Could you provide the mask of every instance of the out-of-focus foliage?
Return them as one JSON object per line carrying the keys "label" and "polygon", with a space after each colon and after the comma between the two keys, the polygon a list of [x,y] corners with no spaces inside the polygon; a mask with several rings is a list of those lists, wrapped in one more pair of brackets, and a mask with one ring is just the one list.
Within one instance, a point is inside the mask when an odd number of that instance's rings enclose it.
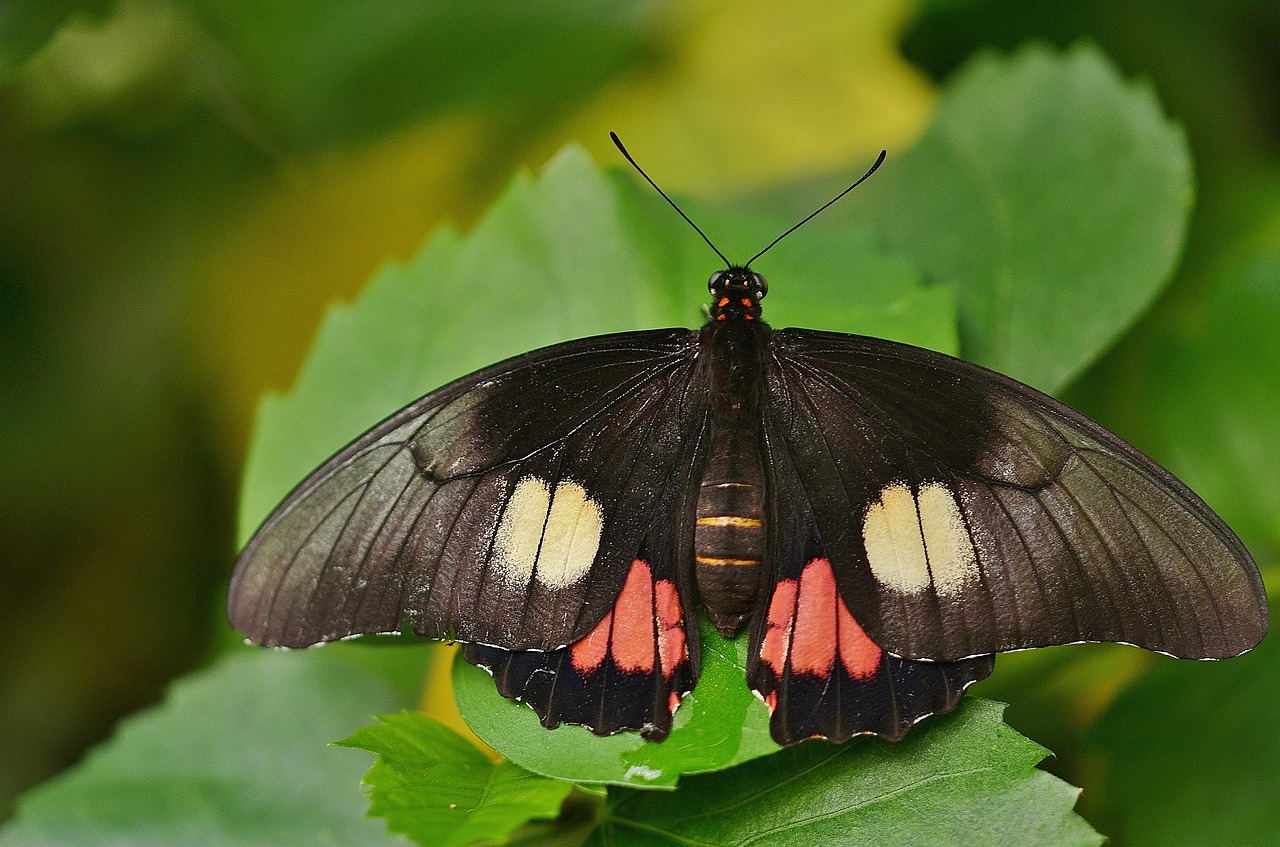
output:
{"label": "out-of-focus foliage", "polygon": [[1135,847],[1189,847],[1208,844],[1241,847],[1274,843],[1280,824],[1280,774],[1275,766],[1280,754],[1280,671],[1280,644],[1273,636],[1251,653],[1234,661],[1206,667],[1163,661],[1121,694],[1087,739],[1087,746],[1111,764],[1098,792],[1099,825]]}
{"label": "out-of-focus foliage", "polygon": [[12,0],[6,4],[0,16],[0,78],[14,70],[19,64],[42,46],[71,18],[79,15],[100,16],[112,5],[106,0]]}
{"label": "out-of-focus foliage", "polygon": [[[1009,52],[1034,39],[1065,47],[1086,38],[1130,77],[1145,80],[1191,141],[1197,192],[1186,252],[1173,287],[1125,339],[1072,385],[1068,398],[1179,472],[1239,529],[1273,582],[1280,545],[1275,478],[1280,452],[1270,427],[1279,394],[1275,291],[1280,103],[1280,15],[1271,2],[1019,4],[1016,0],[816,2],[794,12],[763,1],[613,4],[609,12],[563,0],[526,19],[473,17],[460,3],[125,0],[118,3],[14,2],[0,5],[0,506],[0,732],[0,801],[72,760],[122,713],[157,698],[165,681],[222,641],[220,587],[234,554],[233,497],[253,407],[263,388],[289,384],[328,301],[355,293],[384,262],[407,259],[441,219],[469,224],[519,164],[538,165],[570,139],[612,162],[605,131],[616,128],[663,184],[700,194],[714,238],[720,205],[786,223],[888,146],[895,162],[931,118],[932,79],[943,79],[983,48]],[[1250,753],[1272,749],[1280,727],[1249,674],[1269,653],[1206,669],[1105,646],[1008,655],[982,692],[1010,700],[1009,722],[1056,752],[1046,766],[1084,788],[1081,811],[1119,843],[1162,843],[1179,819],[1188,844],[1211,812],[1218,843],[1254,843],[1269,819],[1248,801],[1269,791]],[[730,255],[757,249],[758,230],[726,232]],[[899,244],[934,283],[946,275]],[[938,202],[939,228],[967,213]],[[922,280],[910,261],[896,271],[913,287]],[[1149,735],[1131,735],[1151,714],[1160,716]],[[683,258],[658,270],[686,273]],[[769,302],[785,314],[780,286]]]}

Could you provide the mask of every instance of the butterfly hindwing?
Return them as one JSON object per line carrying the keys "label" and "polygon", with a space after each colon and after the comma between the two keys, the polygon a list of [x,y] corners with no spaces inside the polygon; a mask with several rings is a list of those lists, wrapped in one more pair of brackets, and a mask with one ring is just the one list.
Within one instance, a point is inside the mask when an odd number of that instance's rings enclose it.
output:
{"label": "butterfly hindwing", "polygon": [[362,436],[306,479],[263,525],[238,560],[228,603],[232,623],[262,645],[303,646],[369,632],[393,632],[409,624],[417,634],[491,644],[510,649],[556,649],[586,636],[615,603],[681,460],[682,444],[703,425],[705,398],[691,390],[697,335],[684,329],[606,335],[545,348],[491,367],[427,395]]}
{"label": "butterfly hindwing", "polygon": [[773,509],[769,523],[768,559],[773,569],[772,588],[762,598],[752,623],[748,680],[771,710],[771,733],[779,744],[789,744],[815,736],[839,743],[859,734],[874,734],[896,741],[924,717],[952,710],[968,686],[990,674],[995,656],[987,655],[956,662],[927,662],[899,658],[883,650],[865,631],[838,589],[834,566],[825,548],[803,487],[799,486],[788,448],[766,421],[766,471]]}
{"label": "butterfly hindwing", "polygon": [[1266,601],[1257,571],[1241,543],[1195,494],[1143,454],[1075,411],[1021,383],[951,357],[878,339],[795,329],[776,331],[768,374],[769,405],[834,568],[840,594],[865,630],[884,650],[908,658],[952,660],[1013,649],[1083,641],[1120,641],[1184,657],[1228,657],[1252,647],[1266,630]]}
{"label": "butterfly hindwing", "polygon": [[671,580],[657,577],[647,561],[637,558],[632,564],[617,603],[586,636],[569,646],[550,651],[511,651],[479,644],[465,645],[464,659],[492,673],[500,695],[525,702],[534,710],[548,729],[563,723],[584,725],[600,736],[628,729],[641,730],[646,737],[657,741],[670,733],[673,716],[682,699],[693,687],[697,675],[690,654],[698,648],[687,636],[685,608]]}

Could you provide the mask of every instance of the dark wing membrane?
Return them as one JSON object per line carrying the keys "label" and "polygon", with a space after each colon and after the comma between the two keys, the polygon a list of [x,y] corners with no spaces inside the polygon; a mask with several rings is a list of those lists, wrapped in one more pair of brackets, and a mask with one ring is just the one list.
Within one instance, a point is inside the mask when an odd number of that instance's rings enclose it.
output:
{"label": "dark wing membrane", "polygon": [[768,378],[770,424],[790,451],[836,574],[841,594],[871,637],[889,652],[906,658],[953,660],[1000,651],[1082,641],[1120,641],[1182,657],[1217,658],[1236,655],[1254,646],[1267,631],[1267,606],[1259,571],[1238,539],[1200,499],[1163,468],[1108,431],[1059,402],[1007,377],[944,355],[877,339],[789,328],[775,333]]}
{"label": "dark wing membrane", "polygon": [[303,646],[364,633],[399,631],[408,624],[419,634],[521,649],[555,649],[584,637],[613,606],[668,483],[680,464],[681,444],[704,426],[706,397],[693,383],[696,334],[686,329],[604,335],[541,349],[493,366],[426,395],[357,439],[298,486],[266,521],[239,557],[230,588],[229,615],[234,626],[265,645]]}
{"label": "dark wing membrane", "polygon": [[691,571],[693,512],[701,438],[695,436],[685,446],[686,454],[627,572],[626,580],[612,607],[586,635],[569,646],[549,651],[511,651],[479,644],[467,644],[464,653],[466,660],[491,672],[501,695],[529,704],[549,729],[563,722],[584,725],[600,736],[635,728],[654,741],[664,738],[671,732],[673,716],[684,696],[693,689],[698,676],[700,660]]}
{"label": "dark wing membrane", "polygon": [[995,662],[991,655],[950,662],[913,661],[885,652],[865,631],[838,590],[834,564],[825,547],[806,492],[800,485],[788,447],[766,420],[764,456],[770,507],[767,561],[772,570],[771,586],[752,619],[747,678],[771,711],[771,735],[781,745],[816,736],[840,743],[856,735],[873,734],[892,740],[901,739],[914,724],[931,715],[953,710],[967,686],[989,675]]}

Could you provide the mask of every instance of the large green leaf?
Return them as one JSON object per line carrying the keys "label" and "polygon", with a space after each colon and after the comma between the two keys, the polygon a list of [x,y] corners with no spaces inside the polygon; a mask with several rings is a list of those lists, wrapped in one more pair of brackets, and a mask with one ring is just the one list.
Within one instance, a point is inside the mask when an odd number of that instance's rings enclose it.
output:
{"label": "large green leaf", "polygon": [[369,764],[367,756],[326,746],[367,722],[372,712],[393,711],[407,705],[402,687],[387,680],[414,676],[424,659],[420,650],[390,650],[363,645],[337,645],[321,651],[237,653],[175,685],[163,704],[125,720],[113,738],[96,749],[79,765],[21,798],[16,819],[0,831],[2,847],[57,847],[128,844],[132,847],[219,846],[264,847],[403,844],[385,835],[383,823],[365,819],[366,804],[357,784]]}
{"label": "large green leaf", "polygon": [[386,818],[391,831],[405,834],[421,844],[437,847],[464,847],[471,844],[501,841],[530,820],[556,818],[573,784],[537,776],[505,760],[494,763],[468,741],[428,716],[406,712],[380,718],[381,723],[358,731],[339,745],[374,752],[379,758],[364,780],[371,790],[371,815]]}
{"label": "large green leaf", "polygon": [[613,788],[595,843],[615,847],[700,844],[799,847],[838,844],[935,845],[946,847],[962,844],[1003,845],[1099,845],[1104,840],[1071,810],[1079,791],[1034,767],[1047,751],[1008,728],[1001,720],[1002,705],[970,698],[955,712],[916,729],[906,740],[895,744],[871,741],[834,745],[813,741],[721,773],[685,779],[677,792],[670,794]]}
{"label": "large green leaf", "polygon": [[1149,87],[1126,83],[1097,48],[1080,46],[1064,53],[1031,46],[1008,58],[987,54],[969,62],[944,89],[935,118],[916,148],[890,160],[859,202],[887,244],[914,260],[938,283],[954,286],[959,292],[962,348],[967,357],[1048,391],[1059,390],[1106,349],[1155,298],[1178,259],[1192,199],[1191,163],[1183,132],[1164,117]]}

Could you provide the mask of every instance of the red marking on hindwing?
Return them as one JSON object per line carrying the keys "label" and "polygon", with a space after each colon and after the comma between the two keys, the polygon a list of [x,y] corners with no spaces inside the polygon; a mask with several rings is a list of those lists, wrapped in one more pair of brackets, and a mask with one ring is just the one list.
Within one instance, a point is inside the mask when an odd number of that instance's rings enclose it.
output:
{"label": "red marking on hindwing", "polygon": [[837,641],[836,585],[829,561],[825,559],[813,559],[806,566],[801,575],[798,600],[796,605],[790,659],[793,673],[810,673],[823,677],[828,676],[834,663]]}
{"label": "red marking on hindwing", "polygon": [[679,706],[681,701],[680,695],[673,691],[669,693],[669,698],[668,707],[671,714],[675,713]]}
{"label": "red marking on hindwing", "polygon": [[842,664],[848,674],[855,679],[864,680],[875,676],[879,669],[883,651],[865,632],[841,598],[838,605],[839,651]]}
{"label": "red marking on hindwing", "polygon": [[761,660],[768,664],[776,675],[782,675],[790,648],[797,587],[797,580],[785,579],[777,583],[771,600],[767,618],[767,628],[760,650]]}
{"label": "red marking on hindwing", "polygon": [[[570,646],[571,663],[579,673],[587,674],[600,670],[607,655],[619,669],[628,673],[653,673],[656,662],[664,678],[670,679],[688,656],[683,610],[675,583],[665,579],[654,582],[649,564],[637,558],[632,564],[614,606],[586,636]],[[679,695],[673,695],[672,710],[679,702]]]}
{"label": "red marking on hindwing", "polygon": [[764,697],[764,701],[771,715],[776,711],[777,705],[777,696],[776,691],[769,691]]}
{"label": "red marking on hindwing", "polygon": [[675,584],[669,580],[660,580],[656,583],[655,610],[658,626],[657,634],[659,661],[664,678],[670,679],[678,666],[688,658],[686,634],[684,630],[683,613]]}
{"label": "red marking on hindwing", "polygon": [[780,678],[789,663],[792,673],[807,673],[824,679],[830,676],[838,656],[845,672],[858,681],[869,679],[879,671],[883,651],[867,634],[854,617],[839,593],[830,561],[825,558],[814,558],[804,567],[799,580],[782,579],[775,588],[768,612],[766,632],[760,650],[760,657]]}
{"label": "red marking on hindwing", "polygon": [[599,670],[608,651],[613,614],[612,609],[587,635],[571,645],[571,661],[575,669],[584,675]]}
{"label": "red marking on hindwing", "polygon": [[655,649],[654,604],[652,572],[647,562],[636,558],[633,563],[614,607],[614,625],[610,646],[610,653],[616,665],[625,672],[651,673],[654,669]]}

